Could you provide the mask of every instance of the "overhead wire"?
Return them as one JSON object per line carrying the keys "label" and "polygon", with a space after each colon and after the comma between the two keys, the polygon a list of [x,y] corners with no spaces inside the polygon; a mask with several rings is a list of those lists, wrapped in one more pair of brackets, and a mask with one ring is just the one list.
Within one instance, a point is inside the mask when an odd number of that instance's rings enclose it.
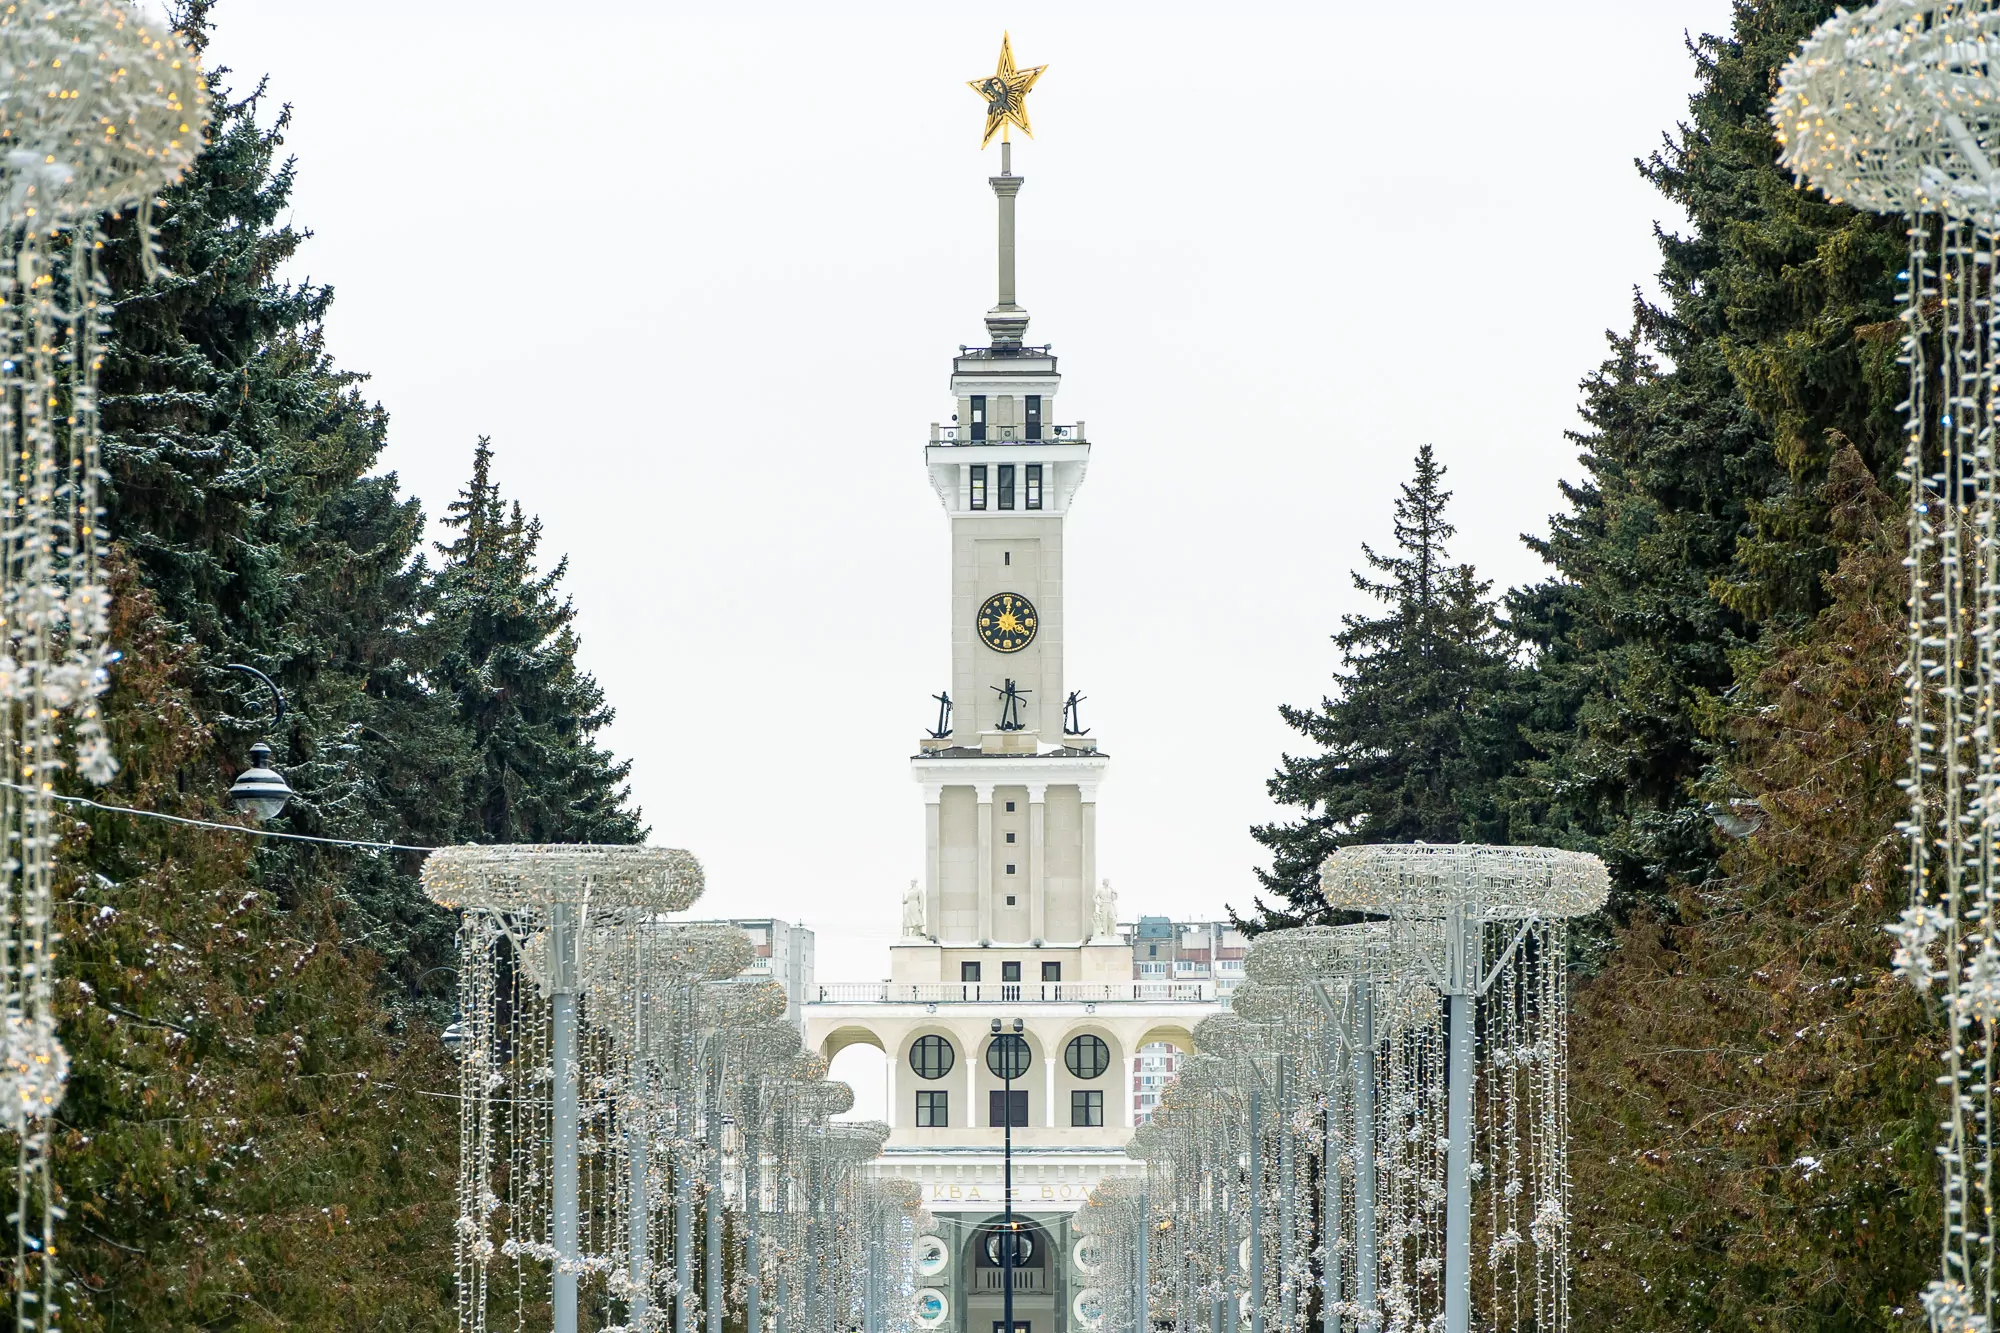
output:
{"label": "overhead wire", "polygon": [[[255,828],[242,825],[187,817],[96,801],[87,798],[50,792],[44,794],[56,802],[184,825],[236,833],[254,837],[369,849],[426,853],[439,850],[435,847],[355,839],[343,839]],[[0,788],[31,794],[35,790],[23,784],[0,781]]]}

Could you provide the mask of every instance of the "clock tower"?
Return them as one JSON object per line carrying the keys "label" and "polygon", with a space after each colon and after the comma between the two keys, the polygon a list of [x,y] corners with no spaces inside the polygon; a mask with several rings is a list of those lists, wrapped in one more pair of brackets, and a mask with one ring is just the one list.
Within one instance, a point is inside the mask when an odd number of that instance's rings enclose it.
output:
{"label": "clock tower", "polygon": [[[1192,1048],[1192,1026],[1217,1008],[1213,983],[1137,974],[1136,944],[1118,929],[1116,904],[1098,870],[1096,801],[1110,766],[1067,674],[1066,529],[1092,449],[1082,422],[1065,423],[1057,405],[1062,383],[1052,348],[1027,342],[1029,315],[1016,300],[1016,205],[1024,180],[1012,172],[1007,126],[1028,130],[1025,96],[1043,69],[1016,67],[1004,36],[996,74],[970,83],[987,108],[986,140],[1002,137],[999,174],[988,178],[998,205],[998,302],[986,313],[986,346],[960,347],[950,366],[948,421],[932,424],[924,464],[945,514],[949,549],[951,666],[932,727],[910,762],[923,799],[924,861],[903,902],[901,938],[891,947],[888,981],[822,984],[804,1009],[807,1043],[829,1060],[854,1043],[883,1051],[887,1141],[871,1172],[916,1187],[930,1215],[913,1248],[913,1326],[923,1333],[982,1333],[1012,1323],[1026,1333],[1102,1333],[1104,1287],[1117,1279],[1073,1221],[1099,1182],[1140,1177],[1145,1168],[1122,1151],[1137,1123],[1142,1051]],[[1018,1243],[1011,1268],[999,1262],[1008,1237]]]}
{"label": "clock tower", "polygon": [[[1065,525],[1086,473],[1090,449],[1083,423],[1063,424],[1057,408],[1062,378],[1050,346],[1027,343],[1028,312],[1018,304],[1015,280],[1015,205],[1024,180],[1011,172],[1011,144],[1002,142],[1000,174],[988,178],[998,204],[998,301],[985,317],[989,346],[960,348],[951,372],[952,422],[933,424],[925,456],[930,479],[947,515],[950,539],[952,664],[948,696],[937,731],[923,740],[912,771],[924,794],[926,856],[920,930],[911,911],[895,962],[898,981],[1088,981],[1129,977],[1129,952],[1117,952],[1114,914],[1096,866],[1096,799],[1109,763],[1084,725],[1065,674]],[[1005,975],[990,975],[995,947],[1006,948]],[[1099,966],[1087,947],[1101,934],[1107,952]]]}

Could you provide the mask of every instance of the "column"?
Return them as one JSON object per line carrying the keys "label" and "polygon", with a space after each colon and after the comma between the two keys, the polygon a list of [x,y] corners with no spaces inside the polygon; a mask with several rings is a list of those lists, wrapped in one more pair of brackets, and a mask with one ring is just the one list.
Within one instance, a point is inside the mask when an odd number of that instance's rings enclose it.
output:
{"label": "column", "polygon": [[946,936],[943,928],[941,890],[941,810],[942,784],[924,784],[926,853],[925,878],[926,929],[933,938],[943,940]]}
{"label": "column", "polygon": [[1030,898],[1030,939],[1038,943],[1046,941],[1045,822],[1046,810],[1045,799],[1047,783],[1028,783],[1027,790],[1029,804],[1029,839],[1026,888]]}
{"label": "column", "polygon": [[894,1051],[885,1049],[884,1077],[885,1089],[885,1108],[883,1118],[886,1125],[892,1130],[897,1127],[897,1108],[896,1079],[898,1062]]}
{"label": "column", "polygon": [[1056,1061],[1053,1055],[1045,1057],[1045,1098],[1046,1114],[1045,1123],[1051,1128],[1056,1127]]}
{"label": "column", "polygon": [[954,1033],[959,1045],[959,1054],[965,1069],[967,1086],[964,1111],[960,1117],[954,1118],[953,1124],[971,1128],[979,1125],[977,1100],[978,1072],[983,1062],[982,1035],[976,1035],[969,1040],[960,1033]]}
{"label": "column", "polygon": [[1083,783],[1078,787],[1081,804],[1081,865],[1082,895],[1080,907],[1083,919],[1083,938],[1088,941],[1092,936],[1097,888],[1095,835],[1096,831],[1096,804],[1097,784]]}
{"label": "column", "polygon": [[981,942],[991,941],[994,935],[993,894],[993,802],[994,782],[975,783],[977,799],[977,879],[978,937]]}
{"label": "column", "polygon": [[1123,1125],[1128,1128],[1136,1127],[1136,1105],[1137,1095],[1136,1086],[1139,1078],[1141,1057],[1135,1053],[1122,1063],[1125,1069],[1124,1088],[1124,1108]]}

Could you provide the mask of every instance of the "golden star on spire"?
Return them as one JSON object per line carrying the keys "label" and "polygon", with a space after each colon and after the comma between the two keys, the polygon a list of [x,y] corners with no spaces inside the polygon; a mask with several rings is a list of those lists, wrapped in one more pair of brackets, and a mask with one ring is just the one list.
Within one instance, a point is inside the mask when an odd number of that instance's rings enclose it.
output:
{"label": "golden star on spire", "polygon": [[987,103],[987,117],[981,148],[987,146],[997,129],[1005,142],[1009,125],[1017,125],[1032,139],[1032,132],[1025,104],[1026,96],[1047,67],[1043,66],[1022,70],[1016,68],[1008,35],[1003,32],[1003,41],[996,72],[991,76],[967,83]]}

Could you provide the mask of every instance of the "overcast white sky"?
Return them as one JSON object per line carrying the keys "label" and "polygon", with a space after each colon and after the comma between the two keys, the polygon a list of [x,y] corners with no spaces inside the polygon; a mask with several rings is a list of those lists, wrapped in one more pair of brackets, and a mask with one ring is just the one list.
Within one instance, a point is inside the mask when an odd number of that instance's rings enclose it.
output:
{"label": "overcast white sky", "polygon": [[1386,542],[1390,501],[1419,444],[1432,441],[1451,470],[1458,554],[1504,585],[1538,577],[1518,534],[1542,529],[1574,464],[1575,387],[1656,267],[1650,228],[1667,210],[1631,166],[1684,111],[1694,74],[1681,35],[1727,27],[1729,0],[1451,0],[1388,4],[728,4],[402,0],[221,0],[211,60],[294,107],[295,220],[315,232],[292,275],[335,285],[329,345],[343,366],[368,373],[393,422],[389,465],[436,516],[466,475],[476,435],[493,436],[502,485],[544,520],[550,556],[568,552],[586,663],[620,711],[611,734],[659,843],[695,849],[710,871],[705,913],[801,918],[818,932],[821,979],[880,978],[905,883],[922,872],[922,809],[906,765],[947,676],[947,528],[922,466],[928,422],[949,419],[948,360],[993,300],[995,149],[978,152],[981,106],[964,82],[992,71],[1003,26],[1021,64],[1050,67],[1028,103],[1039,139],[1018,144],[1021,299],[1065,373],[1059,418],[1089,421],[1094,459],[1069,529],[1069,677],[1114,764],[1100,801],[1100,861],[1127,913],[1206,917],[1248,900],[1267,775],[1291,739],[1274,709],[1322,694],[1361,541]]}

